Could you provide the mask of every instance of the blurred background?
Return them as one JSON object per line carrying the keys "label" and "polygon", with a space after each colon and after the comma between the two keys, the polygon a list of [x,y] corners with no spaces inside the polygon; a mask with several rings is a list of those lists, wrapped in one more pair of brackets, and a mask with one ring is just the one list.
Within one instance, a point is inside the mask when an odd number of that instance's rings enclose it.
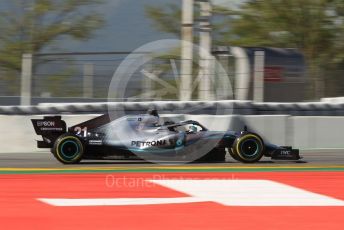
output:
{"label": "blurred background", "polygon": [[[344,96],[344,0],[338,0],[231,0],[177,0],[14,0],[0,2],[0,105],[26,105],[50,102],[98,102],[107,101],[109,85],[114,73],[125,57],[137,48],[147,43],[161,39],[180,39],[190,41],[208,50],[212,56],[196,58],[184,46],[172,57],[159,57],[154,59],[148,68],[159,73],[157,77],[174,86],[178,85],[170,76],[181,80],[183,86],[190,87],[182,80],[189,75],[193,81],[199,70],[206,67],[206,77],[213,79],[228,78],[233,87],[232,91],[220,98],[211,96],[216,87],[211,79],[206,85],[198,86],[198,93],[193,93],[188,97],[181,97],[176,94],[148,94],[143,90],[154,91],[164,86],[154,79],[147,79],[139,72],[135,74],[127,94],[125,98],[113,98],[117,100],[127,100],[131,98],[138,100],[190,100],[229,99],[274,102],[317,101],[323,98]],[[223,69],[218,69],[216,65],[209,70],[214,59],[221,63]],[[202,90],[210,92],[202,95]],[[170,65],[173,58],[175,65]]]}

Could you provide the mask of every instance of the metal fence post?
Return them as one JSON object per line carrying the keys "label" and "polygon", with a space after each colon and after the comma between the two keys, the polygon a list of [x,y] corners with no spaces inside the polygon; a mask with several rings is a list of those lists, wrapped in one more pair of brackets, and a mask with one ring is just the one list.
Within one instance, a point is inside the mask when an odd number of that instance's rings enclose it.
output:
{"label": "metal fence post", "polygon": [[93,63],[85,63],[83,67],[83,97],[86,98],[93,98],[93,85],[94,71],[94,67]]}
{"label": "metal fence post", "polygon": [[234,79],[235,87],[235,99],[238,100],[248,100],[250,83],[250,64],[248,56],[244,48],[240,47],[230,47],[230,51],[233,56],[235,59],[235,81]]}
{"label": "metal fence post", "polygon": [[254,101],[259,102],[263,102],[264,100],[264,68],[265,52],[263,51],[255,51],[254,56],[254,89],[253,93]]}
{"label": "metal fence post", "polygon": [[31,105],[31,94],[32,88],[31,90],[32,82],[32,54],[23,54],[22,59],[21,81],[21,94],[20,103],[22,106],[26,106]]}
{"label": "metal fence post", "polygon": [[180,91],[179,100],[190,100],[192,96],[191,87],[192,89],[192,68],[193,48],[192,44],[193,40],[193,18],[194,0],[183,0],[182,5],[182,30],[181,59],[182,57],[181,64],[181,74]]}
{"label": "metal fence post", "polygon": [[201,74],[202,78],[199,84],[199,94],[198,96],[200,100],[213,100],[213,91],[212,93],[213,88],[212,86],[214,82],[214,70],[213,66],[214,62],[213,58],[211,54],[211,43],[212,45],[211,36],[211,29],[210,20],[212,7],[210,1],[199,1],[200,7],[200,56],[199,65],[201,70]]}
{"label": "metal fence post", "polygon": [[[141,92],[141,98],[138,99],[145,99],[149,100],[153,98],[155,95],[152,96],[153,90],[154,92],[153,84],[152,80],[148,77],[146,77],[144,73],[142,73],[143,79],[141,85],[142,83]],[[145,69],[149,72],[153,72],[153,66],[151,62],[150,62],[146,64],[145,65]]]}

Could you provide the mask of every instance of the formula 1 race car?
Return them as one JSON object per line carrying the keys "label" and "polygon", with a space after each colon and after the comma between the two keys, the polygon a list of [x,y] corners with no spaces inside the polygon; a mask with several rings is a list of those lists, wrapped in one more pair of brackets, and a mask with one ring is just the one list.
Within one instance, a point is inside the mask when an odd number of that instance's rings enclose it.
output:
{"label": "formula 1 race car", "polygon": [[128,115],[111,121],[108,113],[68,128],[60,116],[46,116],[42,119],[32,119],[32,121],[36,134],[42,136],[43,140],[37,142],[38,148],[50,148],[56,159],[65,164],[72,164],[80,162],[83,159],[109,159],[120,156],[127,158],[134,157],[154,162],[160,162],[164,161],[171,162],[181,161],[186,162],[198,161],[209,162],[218,162],[225,161],[226,149],[234,160],[246,163],[253,163],[258,161],[264,156],[269,157],[274,160],[288,160],[295,161],[300,159],[299,150],[286,146],[278,146],[266,143],[258,134],[244,130],[240,132],[228,131],[224,132],[216,131],[210,131],[197,121],[191,120],[174,122],[172,121],[166,121],[162,123],[156,110],[151,110],[148,114],[134,115]]}

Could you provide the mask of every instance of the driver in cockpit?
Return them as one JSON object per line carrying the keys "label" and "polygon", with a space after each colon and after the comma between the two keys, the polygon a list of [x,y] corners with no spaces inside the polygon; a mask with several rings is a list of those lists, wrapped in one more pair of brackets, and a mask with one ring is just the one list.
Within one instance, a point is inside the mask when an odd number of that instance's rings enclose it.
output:
{"label": "driver in cockpit", "polygon": [[196,133],[197,131],[197,127],[194,125],[190,125],[189,128],[188,133]]}

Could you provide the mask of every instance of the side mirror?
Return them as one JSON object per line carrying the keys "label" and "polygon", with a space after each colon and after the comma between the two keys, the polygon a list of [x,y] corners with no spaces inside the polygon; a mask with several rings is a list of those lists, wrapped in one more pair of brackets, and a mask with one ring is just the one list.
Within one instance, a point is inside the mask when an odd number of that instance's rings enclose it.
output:
{"label": "side mirror", "polygon": [[245,124],[243,131],[239,132],[242,134],[249,132],[248,131],[248,129],[246,125]]}

